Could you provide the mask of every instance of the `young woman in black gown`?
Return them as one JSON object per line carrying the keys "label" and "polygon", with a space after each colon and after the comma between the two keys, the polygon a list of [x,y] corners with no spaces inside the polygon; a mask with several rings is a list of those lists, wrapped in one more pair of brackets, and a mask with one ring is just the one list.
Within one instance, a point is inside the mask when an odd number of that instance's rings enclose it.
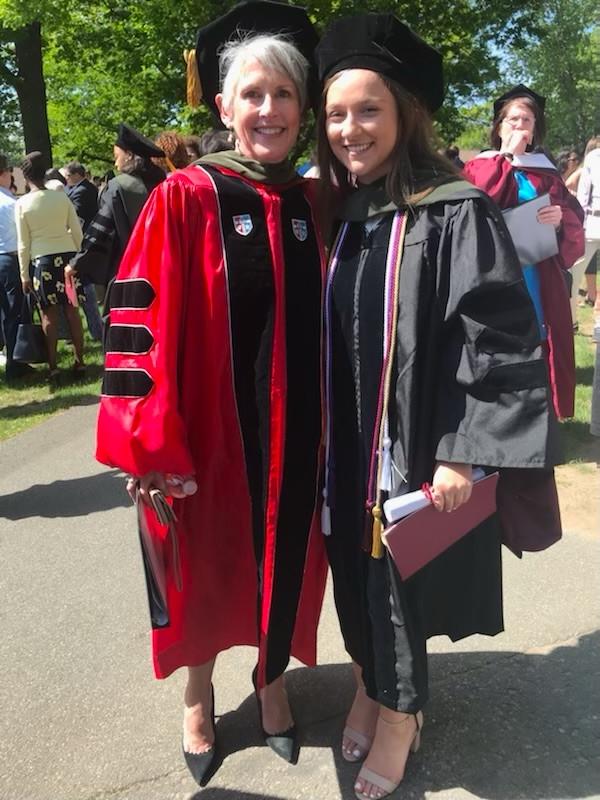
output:
{"label": "young woman in black gown", "polygon": [[545,467],[550,426],[547,383],[534,314],[511,241],[497,209],[483,193],[459,179],[453,167],[434,151],[430,114],[442,104],[443,84],[441,57],[391,14],[365,14],[334,21],[316,49],[324,88],[318,135],[325,208],[338,207],[326,296],[328,427],[324,527],[334,581],[335,598],[346,647],[353,661],[358,690],[344,730],[342,754],[350,762],[367,757],[355,784],[357,798],[382,798],[401,782],[409,750],[418,746],[428,692],[426,639],[442,633],[456,640],[475,633],[495,634],[503,630],[499,523],[495,514],[405,582],[381,542],[378,520],[383,499],[431,482],[434,506],[450,513],[471,497],[472,465],[500,467]]}

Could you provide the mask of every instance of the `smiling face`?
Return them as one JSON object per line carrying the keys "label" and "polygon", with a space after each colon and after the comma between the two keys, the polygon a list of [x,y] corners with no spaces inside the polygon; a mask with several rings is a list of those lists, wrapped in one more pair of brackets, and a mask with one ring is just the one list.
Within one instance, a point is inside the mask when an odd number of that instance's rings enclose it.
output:
{"label": "smiling face", "polygon": [[336,158],[362,183],[368,184],[386,175],[390,170],[393,152],[399,137],[399,118],[395,99],[379,75],[373,71],[362,69],[354,69],[341,72],[334,78],[328,89],[325,104],[325,128],[330,147]]}
{"label": "smiling face", "polygon": [[236,147],[240,153],[261,163],[279,163],[287,158],[298,137],[301,119],[300,101],[296,86],[287,74],[267,69],[254,59],[246,65],[228,104],[224,102],[223,94],[217,95],[216,100],[223,123],[228,127],[233,127],[236,138]]}

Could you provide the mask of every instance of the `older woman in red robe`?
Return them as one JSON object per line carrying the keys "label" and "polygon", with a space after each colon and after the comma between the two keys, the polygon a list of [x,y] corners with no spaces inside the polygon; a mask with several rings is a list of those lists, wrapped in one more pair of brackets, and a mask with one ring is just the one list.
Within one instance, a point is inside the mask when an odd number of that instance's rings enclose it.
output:
{"label": "older woman in red robe", "polygon": [[322,426],[321,397],[321,303],[324,261],[310,197],[312,183],[298,178],[289,160],[310,95],[307,89],[311,54],[317,38],[304,9],[280,3],[250,2],[238,6],[200,31],[196,54],[206,102],[235,136],[236,150],[208,155],[189,168],[173,173],[151,196],[135,229],[112,290],[105,373],[99,419],[97,458],[132,474],[139,481],[141,498],[147,501],[153,487],[175,497],[172,549],[166,548],[166,608],[153,608],[153,654],[156,677],[165,677],[180,667],[187,667],[183,744],[186,763],[200,785],[209,773],[215,750],[213,670],[218,653],[237,644],[259,646],[254,680],[264,741],[290,763],[297,759],[297,736],[282,677],[291,655],[312,665],[326,569],[322,540],[316,519]]}

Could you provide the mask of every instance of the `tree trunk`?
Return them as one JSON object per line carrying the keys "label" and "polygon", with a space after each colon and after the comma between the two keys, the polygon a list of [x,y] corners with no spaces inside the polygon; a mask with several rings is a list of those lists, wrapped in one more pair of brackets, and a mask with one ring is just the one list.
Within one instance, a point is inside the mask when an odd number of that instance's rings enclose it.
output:
{"label": "tree trunk", "polygon": [[52,154],[46,103],[46,93],[43,72],[41,26],[39,22],[33,22],[15,32],[15,55],[18,78],[14,85],[17,92],[21,115],[26,152],[37,150],[42,152],[47,158],[49,167],[52,163]]}

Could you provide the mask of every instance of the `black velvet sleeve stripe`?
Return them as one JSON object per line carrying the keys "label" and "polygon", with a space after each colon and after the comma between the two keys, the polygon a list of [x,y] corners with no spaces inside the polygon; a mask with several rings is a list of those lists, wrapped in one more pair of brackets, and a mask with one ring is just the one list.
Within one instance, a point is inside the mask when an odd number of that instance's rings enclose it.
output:
{"label": "black velvet sleeve stripe", "polygon": [[106,369],[104,375],[102,386],[102,395],[106,396],[125,397],[144,397],[149,393],[154,384],[150,376],[146,371],[137,369]]}
{"label": "black velvet sleeve stripe", "polygon": [[102,283],[108,280],[106,273],[116,234],[114,219],[108,214],[106,209],[101,209],[96,215],[86,230],[81,249],[71,262],[73,267],[83,276],[91,279],[98,283]]}
{"label": "black velvet sleeve stripe", "polygon": [[[99,239],[98,234],[103,235],[107,234],[111,235],[115,227],[112,224],[112,220],[108,219],[106,222],[102,222],[101,220],[96,217],[92,223],[92,232],[89,238]],[[95,236],[92,234],[96,234]]]}
{"label": "black velvet sleeve stripe", "polygon": [[146,326],[138,325],[125,325],[113,324],[109,326],[106,345],[106,352],[143,354],[148,352],[154,343],[154,338],[151,332]]}
{"label": "black velvet sleeve stripe", "polygon": [[90,224],[86,232],[86,239],[90,246],[93,246],[106,252],[109,250],[115,231],[114,221],[112,216],[106,209],[100,209]]}
{"label": "black velvet sleeve stripe", "polygon": [[122,281],[116,280],[111,287],[110,304],[112,309],[122,308],[135,309],[147,309],[155,298],[155,291],[149,282],[144,279],[132,279]]}

